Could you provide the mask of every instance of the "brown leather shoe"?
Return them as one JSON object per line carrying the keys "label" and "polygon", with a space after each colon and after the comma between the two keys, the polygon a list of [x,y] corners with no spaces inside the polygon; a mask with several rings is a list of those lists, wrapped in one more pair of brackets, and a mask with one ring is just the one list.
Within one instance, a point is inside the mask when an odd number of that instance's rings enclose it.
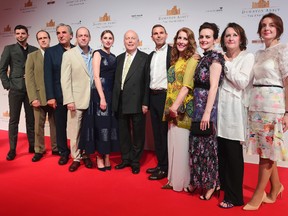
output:
{"label": "brown leather shoe", "polygon": [[168,182],[167,184],[162,186],[161,188],[164,189],[169,189],[167,190],[173,189],[173,185],[172,187]]}
{"label": "brown leather shoe", "polygon": [[69,168],[69,171],[72,172],[76,171],[79,167],[80,166],[80,162],[76,161],[73,161]]}

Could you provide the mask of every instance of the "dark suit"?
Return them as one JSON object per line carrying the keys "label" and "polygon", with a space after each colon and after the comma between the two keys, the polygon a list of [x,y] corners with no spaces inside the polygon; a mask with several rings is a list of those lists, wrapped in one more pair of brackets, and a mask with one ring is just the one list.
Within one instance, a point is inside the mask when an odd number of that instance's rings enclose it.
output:
{"label": "dark suit", "polygon": [[[26,51],[24,51],[20,44],[16,43],[5,47],[1,57],[0,66],[0,71],[2,84],[5,89],[10,91],[8,95],[9,101],[9,112],[10,116],[9,123],[9,134],[10,150],[16,151],[17,142],[18,136],[18,128],[21,110],[22,104],[23,102],[25,112],[26,122],[26,127],[27,135],[29,143],[29,152],[34,151],[34,121],[33,110],[29,103],[25,83],[25,64],[27,56],[26,54],[30,53],[38,49],[36,47],[28,45]],[[9,65],[10,67],[10,72],[9,77],[7,73]]]}
{"label": "dark suit", "polygon": [[63,98],[61,86],[61,72],[62,54],[66,51],[60,43],[59,44],[49,48],[45,51],[44,60],[44,80],[45,84],[46,96],[47,100],[52,99],[56,99],[57,105],[55,111],[56,136],[56,138],[59,152],[61,156],[67,156],[71,153],[67,145],[67,134],[66,130],[67,124],[67,107],[63,105]]}
{"label": "dark suit", "polygon": [[142,105],[148,106],[149,100],[149,75],[147,72],[147,54],[138,50],[131,64],[124,83],[123,90],[121,90],[122,73],[124,65],[126,52],[121,54],[117,57],[117,67],[115,77],[112,103],[113,111],[117,113],[117,117],[119,122],[119,131],[120,147],[122,159],[122,162],[131,164],[131,166],[139,167],[141,163],[139,163],[145,142],[145,116],[142,111]]}
{"label": "dark suit", "polygon": [[[158,162],[157,167],[158,167],[163,171],[167,172],[168,170],[168,151],[167,140],[168,126],[168,122],[166,121],[162,121],[165,104],[166,98],[166,91],[154,91],[152,88],[150,91],[150,104],[149,108],[150,112],[154,141],[155,151]],[[168,44],[166,61],[166,65],[167,73],[170,66],[171,48]],[[150,74],[150,66],[154,51],[149,54],[148,58],[149,72],[149,76]]]}

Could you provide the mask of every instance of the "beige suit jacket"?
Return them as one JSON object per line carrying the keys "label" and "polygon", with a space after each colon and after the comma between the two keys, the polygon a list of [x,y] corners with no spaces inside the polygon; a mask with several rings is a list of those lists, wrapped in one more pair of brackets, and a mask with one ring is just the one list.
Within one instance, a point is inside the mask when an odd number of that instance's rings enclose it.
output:
{"label": "beige suit jacket", "polygon": [[89,74],[88,69],[82,57],[78,46],[64,52],[62,61],[61,70],[61,84],[63,96],[63,104],[66,105],[70,103],[75,103],[76,109],[87,109],[89,105],[90,97],[90,78]]}
{"label": "beige suit jacket", "polygon": [[25,81],[27,92],[29,98],[29,102],[31,103],[35,100],[39,100],[40,102],[41,106],[45,106],[47,104],[45,88],[44,81],[44,70],[43,66],[44,58],[41,52],[41,50],[38,50],[33,52],[28,55],[25,67]]}

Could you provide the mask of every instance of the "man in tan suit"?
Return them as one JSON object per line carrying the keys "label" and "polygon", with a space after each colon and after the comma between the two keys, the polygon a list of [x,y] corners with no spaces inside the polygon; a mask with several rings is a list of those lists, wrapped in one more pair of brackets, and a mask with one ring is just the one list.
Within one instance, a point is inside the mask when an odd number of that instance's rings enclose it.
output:
{"label": "man in tan suit", "polygon": [[[73,163],[69,166],[69,171],[72,172],[76,171],[80,165],[81,153],[78,147],[80,135],[81,124],[82,120],[83,112],[88,108],[90,99],[90,89],[93,81],[92,60],[92,49],[88,46],[91,39],[90,33],[88,29],[84,27],[80,27],[76,33],[77,46],[68,51],[63,54],[63,58],[61,68],[61,84],[63,96],[63,104],[67,105],[68,113],[68,126],[70,130],[70,145],[71,155],[73,159]],[[86,168],[92,168],[92,163],[89,157],[85,157],[84,161]]]}
{"label": "man in tan suit", "polygon": [[52,152],[53,155],[59,155],[56,142],[56,133],[54,116],[54,112],[53,108],[47,105],[44,81],[44,71],[43,67],[44,61],[44,54],[45,50],[49,47],[50,43],[50,37],[49,33],[43,30],[39,30],[36,35],[36,38],[39,44],[40,48],[39,50],[35,51],[28,55],[25,68],[25,77],[26,87],[30,104],[32,105],[34,114],[35,122],[35,153],[32,159],[32,162],[36,162],[40,160],[45,152],[44,131],[46,117],[47,113],[50,126],[50,136]]}

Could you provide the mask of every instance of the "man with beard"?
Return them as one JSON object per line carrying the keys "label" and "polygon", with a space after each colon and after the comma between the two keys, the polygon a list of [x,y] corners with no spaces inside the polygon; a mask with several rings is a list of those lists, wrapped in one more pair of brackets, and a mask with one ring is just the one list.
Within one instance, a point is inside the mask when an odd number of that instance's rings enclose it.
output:
{"label": "man with beard", "polygon": [[[28,54],[38,49],[34,46],[28,45],[27,40],[29,36],[27,27],[22,25],[18,25],[14,28],[14,32],[17,43],[5,47],[1,57],[0,64],[0,73],[2,84],[5,89],[9,91],[8,95],[9,105],[9,112],[10,116],[9,123],[9,137],[10,149],[7,155],[6,159],[9,161],[14,160],[16,154],[16,150],[18,135],[18,128],[22,104],[24,105],[24,108],[26,120],[26,129],[29,145],[28,153],[34,153],[34,119],[33,110],[29,103],[28,95],[27,95],[25,83],[25,65]],[[8,75],[8,69],[10,66],[10,72]]]}

